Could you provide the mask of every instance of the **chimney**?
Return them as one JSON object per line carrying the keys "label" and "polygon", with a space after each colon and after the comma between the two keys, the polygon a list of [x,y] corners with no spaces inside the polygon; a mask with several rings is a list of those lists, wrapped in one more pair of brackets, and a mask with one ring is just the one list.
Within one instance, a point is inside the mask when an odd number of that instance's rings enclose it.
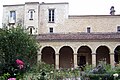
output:
{"label": "chimney", "polygon": [[114,6],[111,6],[110,11],[111,16],[112,15],[116,15],[115,14]]}

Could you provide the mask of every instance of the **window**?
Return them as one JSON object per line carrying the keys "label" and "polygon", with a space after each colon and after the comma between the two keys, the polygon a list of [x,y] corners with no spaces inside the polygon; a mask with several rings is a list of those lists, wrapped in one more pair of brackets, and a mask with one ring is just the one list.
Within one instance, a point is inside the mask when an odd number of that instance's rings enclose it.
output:
{"label": "window", "polygon": [[33,11],[31,11],[30,14],[30,19],[33,20]]}
{"label": "window", "polygon": [[29,34],[33,34],[34,31],[32,31],[36,29],[32,26],[29,26],[27,29],[29,30]]}
{"label": "window", "polygon": [[12,20],[16,20],[16,12],[14,11],[10,11],[10,19]]}
{"label": "window", "polygon": [[87,33],[90,33],[90,27],[87,27]]}
{"label": "window", "polygon": [[29,15],[29,20],[33,20],[35,11],[33,10],[35,9],[31,9],[28,11]]}
{"label": "window", "polygon": [[120,26],[117,26],[117,32],[120,32]]}
{"label": "window", "polygon": [[49,22],[54,22],[54,18],[55,14],[54,16],[55,10],[53,9],[49,9]]}
{"label": "window", "polygon": [[33,32],[31,27],[30,30],[30,34],[34,33]]}
{"label": "window", "polygon": [[49,32],[52,33],[53,33],[53,28],[49,28]]}

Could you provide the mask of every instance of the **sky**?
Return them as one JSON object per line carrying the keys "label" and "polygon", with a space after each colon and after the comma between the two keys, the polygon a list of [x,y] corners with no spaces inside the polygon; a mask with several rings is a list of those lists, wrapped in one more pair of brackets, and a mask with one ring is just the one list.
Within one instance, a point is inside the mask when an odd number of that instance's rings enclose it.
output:
{"label": "sky", "polygon": [[3,5],[7,5],[20,4],[24,4],[26,2],[38,2],[42,3],[40,2],[51,3],[55,3],[64,2],[68,2],[69,4],[69,15],[109,15],[111,6],[114,6],[115,12],[116,10],[115,14],[120,14],[120,0],[75,0],[77,1],[73,0],[0,0],[0,28],[2,25],[2,21],[3,9]]}

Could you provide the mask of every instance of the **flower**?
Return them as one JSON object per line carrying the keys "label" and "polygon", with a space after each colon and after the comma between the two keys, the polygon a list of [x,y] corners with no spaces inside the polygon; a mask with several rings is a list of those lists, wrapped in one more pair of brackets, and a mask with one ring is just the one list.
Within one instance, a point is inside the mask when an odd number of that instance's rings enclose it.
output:
{"label": "flower", "polygon": [[18,65],[24,65],[24,62],[21,60],[17,59],[16,62]]}
{"label": "flower", "polygon": [[120,76],[116,73],[112,75],[115,77],[117,77]]}
{"label": "flower", "polygon": [[[9,64],[7,64],[5,65],[9,68],[6,69],[6,72],[10,74],[7,78],[7,80],[16,80],[16,79],[18,72],[20,76],[23,72],[21,71],[25,70],[23,69],[25,64],[22,60],[18,59],[15,60],[15,61]],[[22,68],[23,70],[21,70]]]}
{"label": "flower", "polygon": [[16,80],[16,78],[10,78],[7,80]]}
{"label": "flower", "polygon": [[53,71],[49,72],[52,73],[53,73]]}
{"label": "flower", "polygon": [[19,68],[22,69],[24,66],[24,62],[21,60],[17,59],[16,62]]}

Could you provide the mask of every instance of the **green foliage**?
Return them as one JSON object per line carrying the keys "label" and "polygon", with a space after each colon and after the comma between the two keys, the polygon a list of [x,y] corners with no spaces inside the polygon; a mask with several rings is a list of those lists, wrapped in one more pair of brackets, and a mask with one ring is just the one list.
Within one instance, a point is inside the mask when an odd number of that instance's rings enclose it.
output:
{"label": "green foliage", "polygon": [[54,70],[54,66],[52,65],[47,64],[43,62],[38,62],[37,65],[34,65],[31,71],[37,73],[35,72],[40,72],[45,71],[43,72],[49,73]]}
{"label": "green foliage", "polygon": [[63,79],[68,78],[78,77],[80,74],[78,73],[80,73],[79,69],[64,69],[56,70],[53,65],[50,65],[43,62],[39,62],[38,64],[33,67],[30,71],[29,73],[28,71],[28,73],[24,75],[24,79],[29,80],[29,79],[34,80],[59,80]]}
{"label": "green foliage", "polygon": [[[85,79],[96,80],[114,80],[114,78],[113,74],[118,73],[120,68],[118,67],[114,67],[114,68],[109,65],[111,64],[106,64],[102,63],[103,66],[106,72],[101,74],[102,73],[97,74],[91,73],[89,72],[94,68],[90,65],[86,65],[84,68],[85,71],[80,72],[80,71],[79,67],[78,69],[61,69],[57,70],[53,68],[55,67],[53,65],[45,64],[44,62],[40,62],[39,64],[34,66],[31,71],[30,73],[29,71],[27,75],[25,75],[24,80],[29,80],[27,79],[36,80],[56,80],[69,79],[81,77],[81,80],[87,80]],[[43,71],[45,73],[44,78],[42,75]],[[119,78],[120,77],[116,78],[119,79]]]}
{"label": "green foliage", "polygon": [[[27,76],[26,74],[24,75],[24,79],[28,78],[27,79],[30,78],[31,80],[50,80],[50,78],[53,78],[53,74],[55,72],[54,66],[53,65],[50,65],[43,62],[38,62],[39,63],[33,66],[29,72],[27,73],[28,74]],[[52,80],[52,79],[51,80]]]}
{"label": "green foliage", "polygon": [[0,52],[2,56],[3,57],[5,62],[10,63],[13,61],[14,61],[14,59],[18,58],[22,58],[22,60],[26,61],[24,62],[34,61],[29,59],[34,58],[34,55],[36,58],[37,49],[38,49],[35,39],[34,39],[29,35],[27,34],[29,33],[24,32],[24,30],[20,27],[16,27],[18,28],[13,28],[8,30],[6,29],[1,31],[0,36]]}
{"label": "green foliage", "polygon": [[8,77],[10,77],[10,74],[8,73],[4,73],[1,77],[0,75],[0,80],[7,80]]}
{"label": "green foliage", "polygon": [[116,69],[116,73],[120,74],[120,67],[117,67]]}
{"label": "green foliage", "polygon": [[0,64],[1,62],[0,66],[1,64],[0,69],[1,69],[0,72],[1,70],[0,75],[2,72],[5,73],[10,69],[14,68],[13,65],[14,64],[16,59],[21,59],[27,66],[28,68],[28,64],[30,67],[30,65],[34,65],[34,62],[36,65],[37,59],[37,51],[39,48],[37,44],[37,42],[32,35],[30,35],[26,32],[19,26],[16,27],[18,28],[12,28],[8,30],[9,29],[0,29]]}
{"label": "green foliage", "polygon": [[91,79],[89,80],[113,80],[114,77],[112,75],[108,74],[90,74],[87,76]]}
{"label": "green foliage", "polygon": [[83,67],[85,72],[87,73],[91,72],[89,71],[93,69],[92,65],[85,65],[87,66]]}
{"label": "green foliage", "polygon": [[87,77],[91,79],[89,80],[114,80],[114,78],[113,74],[118,73],[118,75],[120,71],[120,67],[113,67],[109,64],[105,64],[107,63],[101,61],[100,64],[102,66],[100,70],[101,71],[99,71],[96,73],[94,73],[90,72],[94,69],[96,68],[93,68],[90,66],[89,65],[85,67],[85,75],[81,76],[85,79]]}

